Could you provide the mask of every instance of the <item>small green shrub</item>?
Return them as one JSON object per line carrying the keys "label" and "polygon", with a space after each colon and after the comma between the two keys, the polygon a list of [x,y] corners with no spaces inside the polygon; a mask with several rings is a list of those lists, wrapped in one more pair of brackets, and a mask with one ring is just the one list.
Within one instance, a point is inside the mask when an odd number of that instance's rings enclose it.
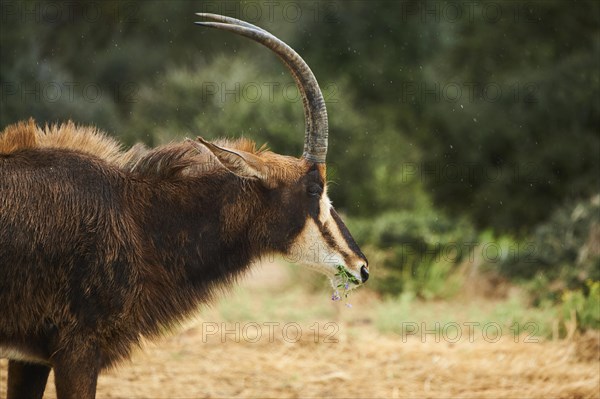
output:
{"label": "small green shrub", "polygon": [[572,313],[574,312],[576,317],[578,328],[583,329],[591,328],[594,329],[600,329],[600,281],[587,280],[584,289],[568,290],[563,293],[561,302],[562,317],[566,320],[570,319]]}

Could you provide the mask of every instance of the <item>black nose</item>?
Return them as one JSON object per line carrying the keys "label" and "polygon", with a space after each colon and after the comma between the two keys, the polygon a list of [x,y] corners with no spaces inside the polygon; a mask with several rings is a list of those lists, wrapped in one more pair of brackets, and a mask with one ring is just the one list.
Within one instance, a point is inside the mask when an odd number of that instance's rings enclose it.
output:
{"label": "black nose", "polygon": [[363,283],[364,283],[368,280],[369,276],[369,272],[365,266],[362,266],[360,270],[361,278]]}

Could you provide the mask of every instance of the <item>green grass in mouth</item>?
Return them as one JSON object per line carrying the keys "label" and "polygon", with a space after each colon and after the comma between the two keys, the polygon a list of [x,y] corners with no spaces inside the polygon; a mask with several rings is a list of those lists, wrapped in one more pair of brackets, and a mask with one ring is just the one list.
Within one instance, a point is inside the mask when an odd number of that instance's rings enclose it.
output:
{"label": "green grass in mouth", "polygon": [[[335,276],[340,278],[340,282],[337,286],[332,295],[332,300],[335,301],[342,299],[338,290],[343,289],[344,298],[347,298],[350,290],[350,282],[357,285],[361,282],[342,265],[337,265],[336,267],[338,271]],[[353,305],[346,303],[347,308]]]}

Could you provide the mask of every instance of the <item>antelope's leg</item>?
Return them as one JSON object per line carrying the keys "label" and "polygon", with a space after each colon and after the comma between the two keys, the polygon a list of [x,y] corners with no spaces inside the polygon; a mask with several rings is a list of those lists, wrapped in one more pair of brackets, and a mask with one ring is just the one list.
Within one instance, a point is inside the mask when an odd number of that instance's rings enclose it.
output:
{"label": "antelope's leg", "polygon": [[37,364],[27,363],[15,360],[9,360],[8,371],[8,382],[7,399],[41,399],[43,395],[50,370],[49,366]]}
{"label": "antelope's leg", "polygon": [[96,388],[99,371],[98,360],[95,355],[79,354],[72,356],[66,356],[64,354],[54,359],[54,374],[57,397],[59,399],[94,399],[96,395]]}

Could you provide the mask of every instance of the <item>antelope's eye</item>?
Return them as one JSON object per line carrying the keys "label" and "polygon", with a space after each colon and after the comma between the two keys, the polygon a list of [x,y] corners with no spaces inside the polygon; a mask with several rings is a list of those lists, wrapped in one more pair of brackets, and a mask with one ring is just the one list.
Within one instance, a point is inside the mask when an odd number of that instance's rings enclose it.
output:
{"label": "antelope's eye", "polygon": [[308,186],[307,191],[310,196],[319,196],[322,194],[323,190],[324,189],[320,186],[316,184],[312,184]]}

